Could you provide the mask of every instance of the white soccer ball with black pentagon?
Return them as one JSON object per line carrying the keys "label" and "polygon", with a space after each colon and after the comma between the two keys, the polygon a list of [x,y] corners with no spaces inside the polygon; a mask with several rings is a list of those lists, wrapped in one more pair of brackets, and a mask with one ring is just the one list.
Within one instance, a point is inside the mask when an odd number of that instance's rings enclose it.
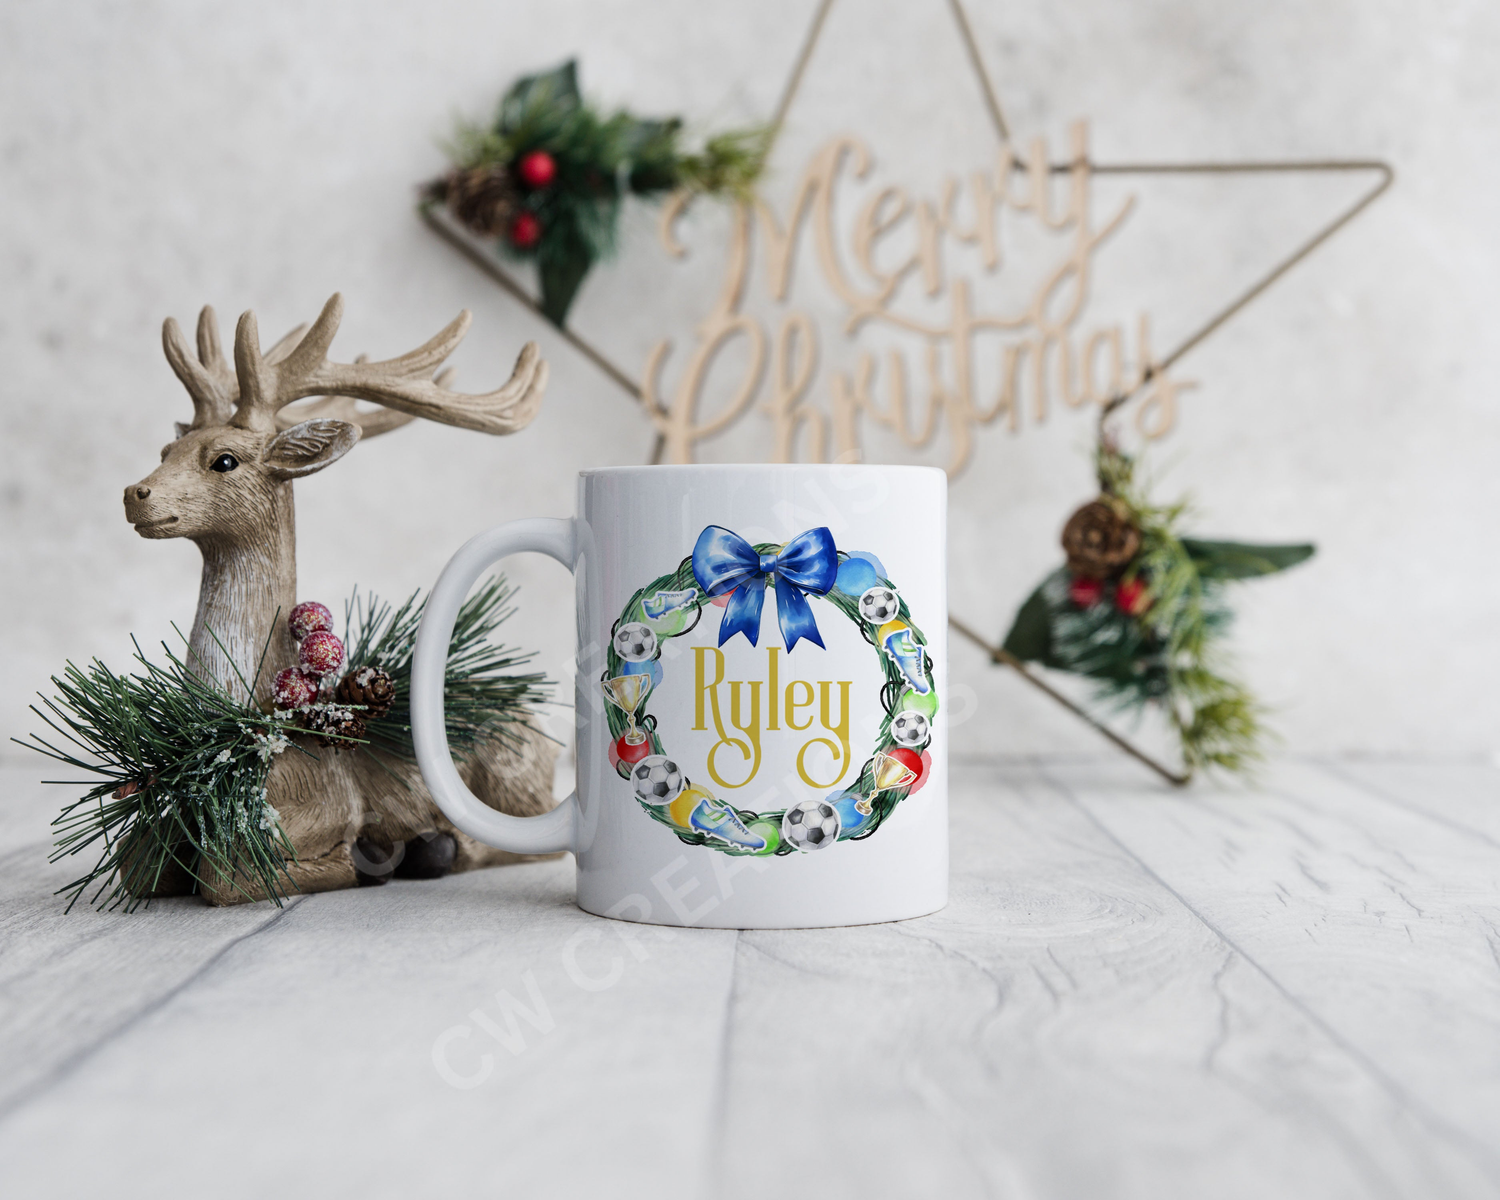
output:
{"label": "white soccer ball with black pentagon", "polygon": [[787,811],[782,821],[782,836],[786,842],[801,851],[814,851],[830,846],[837,840],[841,826],[840,818],[836,809],[823,800],[811,799],[801,802]]}
{"label": "white soccer ball with black pentagon", "polygon": [[865,621],[878,626],[895,618],[899,611],[899,600],[895,591],[886,586],[876,586],[863,593],[859,601],[859,613]]}
{"label": "white soccer ball with black pentagon", "polygon": [[636,796],[645,803],[655,806],[667,804],[680,794],[686,783],[677,764],[664,755],[649,755],[641,760],[631,771],[632,786]]}
{"label": "white soccer ball with black pentagon", "polygon": [[615,652],[622,660],[630,662],[645,662],[657,654],[658,642],[657,636],[651,628],[642,623],[628,623],[621,626],[614,635],[613,641]]}
{"label": "white soccer ball with black pentagon", "polygon": [[926,743],[930,736],[930,723],[927,715],[914,711],[901,711],[893,718],[890,728],[891,737],[897,745],[913,749]]}

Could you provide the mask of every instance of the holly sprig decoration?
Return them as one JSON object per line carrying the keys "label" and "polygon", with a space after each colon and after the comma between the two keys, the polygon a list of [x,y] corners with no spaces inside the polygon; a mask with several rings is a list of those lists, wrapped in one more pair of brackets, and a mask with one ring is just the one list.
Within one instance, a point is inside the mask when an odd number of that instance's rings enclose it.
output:
{"label": "holly sprig decoration", "polygon": [[624,110],[607,113],[584,101],[578,86],[576,61],[571,60],[552,70],[520,79],[505,93],[491,122],[460,121],[447,148],[453,167],[423,190],[424,203],[445,203],[456,219],[476,235],[494,239],[502,254],[536,263],[544,315],[560,328],[587,273],[614,247],[621,204],[627,196],[652,197],[680,191],[745,200],[761,172],[771,139],[767,126],[732,130],[709,137],[698,150],[688,151],[681,118],[642,119]]}
{"label": "holly sprig decoration", "polygon": [[1222,641],[1233,616],[1224,590],[1227,583],[1283,571],[1313,556],[1311,544],[1257,544],[1192,538],[1178,531],[1190,511],[1186,502],[1154,505],[1137,478],[1137,462],[1105,431],[1103,420],[1094,462],[1101,494],[1071,515],[1061,538],[1067,561],[1037,586],[1019,609],[1004,642],[1004,649],[1019,659],[1089,678],[1097,684],[1099,699],[1119,709],[1137,711],[1154,708],[1165,715],[1177,739],[1188,775],[1208,766],[1243,773],[1263,756],[1263,707],[1233,673]]}

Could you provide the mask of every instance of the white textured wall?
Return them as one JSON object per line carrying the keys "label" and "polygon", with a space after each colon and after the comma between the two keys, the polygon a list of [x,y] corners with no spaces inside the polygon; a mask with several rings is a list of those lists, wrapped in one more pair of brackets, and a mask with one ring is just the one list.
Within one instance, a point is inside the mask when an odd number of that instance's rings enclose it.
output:
{"label": "white textured wall", "polygon": [[[429,581],[461,539],[500,518],[566,512],[578,467],[640,461],[651,439],[627,399],[427,231],[412,214],[412,185],[443,165],[434,143],[454,110],[483,111],[512,76],[577,53],[591,95],[716,124],[767,116],[813,7],[810,0],[497,3],[12,3],[0,8],[0,530],[0,727],[25,732],[27,699],[67,657],[125,662],[130,631],[154,641],[192,618],[199,559],[190,543],[143,543],[122,520],[121,489],[150,470],[187,402],[159,350],[160,320],[214,302],[225,321],[254,306],[268,336],[309,317],[335,288],[349,301],[340,350],[382,355],[415,345],[467,305],[476,323],[456,361],[468,386],[498,382],[523,339],[538,338],[554,366],[549,399],[534,428],[509,442],[421,424],[359,449],[335,469],[299,485],[301,596],[336,603],[356,581],[393,596]],[[1193,490],[1206,532],[1319,542],[1311,567],[1242,589],[1237,648],[1250,679],[1274,705],[1291,751],[1486,755],[1500,746],[1491,698],[1500,655],[1494,612],[1497,415],[1496,222],[1500,10],[1488,3],[1259,0],[1005,5],[971,0],[973,22],[1016,132],[1062,138],[1070,119],[1090,116],[1098,159],[1383,155],[1397,166],[1396,190],[1181,367],[1198,385],[1160,456],[1166,491]],[[820,58],[788,138],[804,148],[848,118],[895,169],[939,141],[957,156],[985,143],[981,113],[952,103],[967,85],[940,0],[841,1],[847,40]],[[1158,323],[1158,346],[1334,210],[1350,192],[1288,183],[1136,186],[1142,218],[1121,241],[1113,294],[1132,312],[1136,283]],[[1056,529],[1088,488],[1083,417],[1064,413],[1040,429],[983,435],[975,468],[953,488],[953,611],[997,633],[1026,588],[1056,560]],[[700,303],[647,238],[591,280],[575,319],[634,367],[656,335],[687,332]],[[958,733],[961,748],[1015,752],[1097,747],[1091,736],[961,648],[953,678],[975,689],[979,714]],[[557,669],[570,631],[566,582],[551,564],[518,562],[525,609],[512,630]]]}

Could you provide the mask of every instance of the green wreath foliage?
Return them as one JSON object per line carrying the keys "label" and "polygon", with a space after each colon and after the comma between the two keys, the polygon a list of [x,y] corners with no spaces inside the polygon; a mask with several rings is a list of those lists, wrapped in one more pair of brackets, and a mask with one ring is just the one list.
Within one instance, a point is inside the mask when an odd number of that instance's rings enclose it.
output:
{"label": "green wreath foliage", "polygon": [[[895,714],[894,705],[908,682],[897,665],[879,650],[858,610],[858,599],[835,588],[824,596],[809,596],[809,600],[825,600],[860,629],[862,637],[880,657],[886,678],[881,690],[883,714],[875,744],[888,745],[890,726]],[[613,635],[621,625],[633,622],[649,623],[643,601],[663,591],[679,591],[698,586],[688,555],[674,572],[661,576],[634,593],[612,627],[602,681],[620,675],[625,663],[614,650]],[[852,781],[839,790],[857,791],[870,798],[872,812],[865,828],[846,840],[857,841],[872,836],[908,793],[908,786],[874,790],[874,758],[871,754]],[[880,583],[896,592],[899,604],[898,615],[924,649],[923,670],[933,687],[933,661],[925,654],[926,640],[918,626],[913,622],[904,597],[890,580],[880,579]],[[673,831],[683,843],[696,846],[708,845],[710,840],[703,832],[684,830],[675,824],[658,808],[643,803],[639,806],[658,822]],[[646,734],[653,754],[668,754],[658,735],[656,719],[643,709],[649,708],[649,695],[635,721]],[[742,822],[770,821],[780,826],[786,808],[759,812],[729,805]],[[606,713],[611,739],[618,739],[627,729],[626,717],[607,704]],[[762,852],[714,841],[713,848],[732,855],[754,855]],[[681,636],[695,627],[709,601],[701,595],[693,603],[699,615],[693,624],[671,636]],[[780,550],[777,543],[758,543],[753,547],[760,556]],[[783,841],[773,852],[778,856],[793,853],[795,848]],[[839,551],[840,565],[851,556]]]}

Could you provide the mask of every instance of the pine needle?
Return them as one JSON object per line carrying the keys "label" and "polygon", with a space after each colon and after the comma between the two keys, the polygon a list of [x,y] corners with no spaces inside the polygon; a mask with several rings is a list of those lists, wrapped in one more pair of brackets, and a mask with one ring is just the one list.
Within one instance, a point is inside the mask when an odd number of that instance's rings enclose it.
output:
{"label": "pine needle", "polygon": [[[553,69],[517,80],[502,98],[491,121],[458,120],[444,149],[459,172],[492,167],[508,184],[504,203],[535,218],[536,238],[523,243],[501,236],[495,249],[507,257],[536,263],[543,313],[560,328],[588,271],[614,251],[622,203],[629,197],[661,197],[674,192],[725,197],[738,202],[749,199],[769,153],[773,130],[763,125],[723,132],[707,138],[698,150],[688,150],[682,120],[641,118],[625,110],[607,111],[588,102],[579,91],[576,63],[570,60]],[[554,175],[549,183],[536,187],[521,186],[516,173],[520,163],[533,152],[544,152],[552,162]],[[426,190],[429,198],[445,197],[447,184],[438,180]],[[487,223],[485,236],[492,236],[495,228]]]}
{"label": "pine needle", "polygon": [[[547,701],[549,680],[541,673],[515,674],[514,669],[534,659],[534,652],[522,652],[491,641],[492,634],[516,611],[510,603],[517,592],[501,575],[468,598],[458,613],[450,642],[445,684],[446,731],[451,751],[462,761],[490,741],[517,747],[522,727],[536,706]],[[351,666],[380,666],[389,673],[395,686],[395,701],[386,716],[368,722],[366,738],[370,749],[414,763],[409,700],[411,667],[417,629],[427,600],[416,591],[395,609],[368,592],[362,598],[357,589],[345,606],[347,654]]]}
{"label": "pine needle", "polygon": [[[289,736],[300,732],[297,712],[266,713],[198,676],[164,643],[165,664],[150,661],[136,643],[133,674],[118,674],[96,659],[82,668],[70,662],[52,681],[57,694],[31,707],[49,730],[16,742],[98,780],[52,823],[57,836],[50,862],[85,853],[97,855],[89,869],[59,890],[71,907],[92,888],[88,903],[107,910],[134,911],[171,876],[186,876],[200,889],[206,879],[225,881],[244,896],[263,893],[280,906],[290,885],[284,868],[296,855],[266,790],[272,759],[287,750],[318,757]],[[543,675],[506,673],[533,657],[490,641],[497,628],[513,613],[514,590],[500,577],[466,600],[456,622],[447,665],[446,706],[449,743],[460,758],[493,740],[515,745],[522,723],[547,694]],[[397,608],[357,590],[346,607],[348,663],[384,666],[397,686],[396,700],[386,716],[370,720],[366,743],[341,740],[412,762],[408,681],[423,601],[416,592]],[[245,696],[252,697],[266,656],[263,647],[255,679],[238,678]]]}
{"label": "pine needle", "polygon": [[[1003,646],[1018,658],[1085,677],[1096,683],[1096,699],[1118,711],[1138,712],[1153,706],[1165,715],[1176,737],[1188,774],[1210,767],[1245,774],[1262,758],[1264,710],[1231,671],[1223,644],[1233,616],[1224,594],[1226,583],[1282,571],[1313,556],[1312,545],[1263,545],[1184,538],[1178,528],[1190,513],[1187,504],[1154,505],[1136,475],[1136,461],[1103,434],[1096,448],[1095,467],[1101,493],[1123,509],[1140,536],[1140,549],[1118,577],[1099,581],[1093,601],[1074,601],[1069,568],[1058,568],[1037,587],[1017,612]],[[1124,612],[1118,601],[1124,587],[1142,584],[1148,604],[1144,611]]]}
{"label": "pine needle", "polygon": [[285,717],[262,713],[190,673],[183,661],[164,644],[166,665],[149,661],[136,644],[137,673],[118,676],[97,659],[81,669],[70,662],[52,681],[59,694],[31,708],[68,747],[35,733],[23,744],[69,766],[103,778],[52,822],[58,838],[50,862],[95,849],[99,855],[90,870],[58,890],[69,897],[68,909],[96,883],[90,904],[131,911],[175,868],[198,878],[205,869],[243,889],[242,879],[253,878],[278,904],[283,894],[283,863],[294,854],[264,787],[272,758],[290,746]]}

